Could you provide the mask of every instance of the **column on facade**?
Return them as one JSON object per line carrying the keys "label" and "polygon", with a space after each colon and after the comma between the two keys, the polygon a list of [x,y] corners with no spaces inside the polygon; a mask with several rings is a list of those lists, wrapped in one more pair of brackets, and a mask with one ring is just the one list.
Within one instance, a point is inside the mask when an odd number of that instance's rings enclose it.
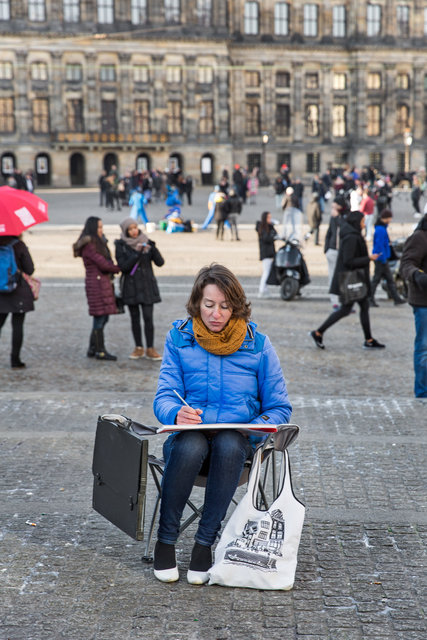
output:
{"label": "column on facade", "polygon": [[15,93],[16,97],[15,106],[16,124],[18,136],[20,142],[26,143],[32,126],[32,115],[28,89],[29,77],[27,73],[27,50],[15,50],[16,60],[16,66],[15,83],[16,89]]}
{"label": "column on facade", "polygon": [[[261,139],[263,130],[267,132],[269,136],[269,146],[267,145],[264,150],[265,156],[265,165],[264,169],[267,175],[275,170],[274,159],[273,154],[268,153],[274,141],[275,105],[275,87],[273,65],[270,61],[269,63],[263,63],[261,85],[262,89],[261,98]],[[272,162],[269,162],[271,157]]]}
{"label": "column on facade", "polygon": [[150,79],[152,84],[152,100],[151,104],[152,108],[150,115],[151,128],[153,133],[162,134],[167,134],[167,97],[165,89],[165,76],[163,64],[163,55],[152,55],[152,71]]}
{"label": "column on facade", "polygon": [[424,110],[426,107],[424,100],[424,77],[426,70],[422,59],[415,61],[413,67],[413,89],[412,93],[413,99],[412,112],[413,116],[412,121],[412,125],[414,141],[416,141],[424,137],[427,132],[424,131]]}
{"label": "column on facade", "polygon": [[198,121],[198,105],[196,102],[196,77],[197,71],[196,67],[197,63],[197,57],[192,55],[185,57],[185,63],[183,83],[183,93],[182,97],[183,101],[183,114],[185,115],[183,131],[189,143],[195,143],[197,137]]}
{"label": "column on facade", "polygon": [[396,137],[397,132],[396,127],[397,122],[396,118],[397,112],[397,106],[395,94],[396,78],[396,71],[395,64],[391,63],[384,64],[384,100],[383,125],[382,129],[383,133],[382,137],[385,143],[392,142]]}
{"label": "column on facade", "polygon": [[321,134],[322,142],[327,144],[331,144],[332,130],[333,97],[333,91],[332,76],[333,72],[332,65],[327,64],[322,67],[321,72],[323,76],[323,82],[321,85],[323,89],[323,95],[321,95],[321,102],[322,116]]}
{"label": "column on facade", "polygon": [[[218,111],[216,118],[218,124],[217,133],[218,142],[225,143],[230,141],[230,134],[233,138],[236,134],[235,124],[236,120],[233,122],[233,114],[236,104],[236,96],[244,96],[244,89],[241,83],[242,72],[233,72],[235,73],[234,83],[237,77],[240,73],[239,90],[242,93],[234,93],[234,96],[230,96],[231,73],[228,69],[229,59],[225,58],[218,61],[221,67],[216,73],[216,85],[215,89],[217,97],[215,101]],[[243,101],[239,100],[240,106],[243,102],[243,110],[244,106]]]}
{"label": "column on facade", "polygon": [[229,14],[228,7],[228,0],[212,0],[212,23],[215,27],[223,29],[223,28],[227,27]]}
{"label": "column on facade", "polygon": [[119,134],[123,134],[125,137],[133,133],[133,97],[131,71],[131,54],[129,53],[119,52],[118,56],[119,60],[118,81],[119,90],[118,95],[118,130]]}
{"label": "column on facade", "polygon": [[349,121],[349,125],[353,140],[361,146],[365,145],[367,138],[367,119],[366,115],[367,105],[366,79],[367,73],[367,69],[365,61],[360,60],[357,53],[350,59],[349,70],[350,94],[349,105],[352,116]]}
{"label": "column on facade", "polygon": [[101,126],[100,122],[101,118],[100,112],[101,114],[100,96],[97,89],[97,56],[94,51],[86,53],[86,66],[85,70],[86,78],[86,94],[87,96],[86,111],[87,132],[100,132]]}
{"label": "column on facade", "polygon": [[293,92],[291,98],[291,115],[293,123],[292,129],[293,133],[293,142],[302,142],[304,138],[305,112],[305,107],[303,99],[303,93],[302,89],[303,85],[303,64],[299,62],[292,64]]}
{"label": "column on facade", "polygon": [[164,25],[165,20],[164,15],[164,3],[158,0],[147,0],[147,10],[149,22],[152,25]]}
{"label": "column on facade", "polygon": [[56,51],[51,51],[51,74],[49,80],[49,101],[50,123],[50,129],[53,134],[64,130],[64,121],[66,120],[64,112],[63,96],[62,92],[64,84],[65,72],[62,62],[62,52]]}

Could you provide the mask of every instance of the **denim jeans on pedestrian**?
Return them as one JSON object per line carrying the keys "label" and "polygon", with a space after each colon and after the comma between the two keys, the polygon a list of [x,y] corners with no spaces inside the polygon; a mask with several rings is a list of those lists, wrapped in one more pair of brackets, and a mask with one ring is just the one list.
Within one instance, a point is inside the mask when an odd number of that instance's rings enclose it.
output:
{"label": "denim jeans on pedestrian", "polygon": [[93,330],[96,330],[103,329],[108,321],[109,317],[108,315],[103,315],[99,316],[93,316]]}
{"label": "denim jeans on pedestrian", "polygon": [[163,543],[175,544],[178,538],[181,517],[187,500],[191,493],[195,480],[206,460],[209,464],[208,468],[204,507],[195,538],[199,544],[210,546],[214,543],[229,505],[237,487],[246,459],[253,454],[248,439],[236,430],[224,430],[209,434],[199,431],[183,431],[169,438],[164,444],[163,451],[166,464],[162,485],[162,494],[158,535],[158,540]]}
{"label": "denim jeans on pedestrian", "polygon": [[415,330],[416,332],[414,344],[414,371],[415,375],[414,392],[416,397],[427,398],[427,307],[421,307],[413,306],[413,310],[415,322]]}

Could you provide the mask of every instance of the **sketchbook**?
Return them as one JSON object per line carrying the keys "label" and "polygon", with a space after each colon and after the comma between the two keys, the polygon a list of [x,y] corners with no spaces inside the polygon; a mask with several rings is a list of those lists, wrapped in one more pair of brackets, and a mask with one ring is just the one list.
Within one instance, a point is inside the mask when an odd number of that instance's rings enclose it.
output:
{"label": "sketchbook", "polygon": [[216,431],[224,429],[234,429],[255,435],[258,434],[263,435],[277,432],[277,426],[273,425],[238,423],[220,423],[206,424],[203,423],[199,424],[166,425],[163,425],[157,429],[157,434],[191,430],[212,431]]}

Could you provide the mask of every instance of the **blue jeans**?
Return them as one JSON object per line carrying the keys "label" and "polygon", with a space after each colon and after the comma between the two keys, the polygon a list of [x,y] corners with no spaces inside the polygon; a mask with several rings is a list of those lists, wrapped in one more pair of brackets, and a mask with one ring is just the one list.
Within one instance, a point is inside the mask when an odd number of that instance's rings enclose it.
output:
{"label": "blue jeans", "polygon": [[414,368],[415,376],[414,391],[416,397],[427,397],[427,307],[421,307],[413,306],[413,310],[415,322],[415,330],[416,332],[414,344]]}
{"label": "blue jeans", "polygon": [[106,315],[102,315],[100,316],[93,316],[93,330],[103,329],[108,321],[110,316]]}
{"label": "blue jeans", "polygon": [[166,463],[162,486],[162,495],[158,533],[158,540],[163,543],[175,544],[178,538],[181,517],[187,500],[191,493],[196,477],[201,469],[208,466],[204,508],[195,537],[199,544],[210,546],[214,543],[229,505],[237,487],[246,459],[253,454],[248,440],[239,431],[225,430],[216,433],[205,434],[199,431],[180,432],[167,440],[163,448]]}

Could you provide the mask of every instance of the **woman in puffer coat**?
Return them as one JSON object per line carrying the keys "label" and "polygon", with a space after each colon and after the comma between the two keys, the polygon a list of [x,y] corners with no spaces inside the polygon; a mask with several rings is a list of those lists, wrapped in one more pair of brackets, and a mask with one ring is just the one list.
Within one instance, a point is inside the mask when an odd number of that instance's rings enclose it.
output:
{"label": "woman in puffer coat", "polygon": [[[340,243],[336,265],[330,289],[330,293],[340,296],[340,274],[344,272],[359,269],[363,271],[367,293],[365,297],[358,301],[360,309],[360,321],[365,340],[362,348],[369,349],[385,348],[385,345],[372,338],[369,314],[370,281],[369,272],[370,261],[378,260],[379,254],[369,255],[362,232],[365,228],[365,217],[361,212],[350,212],[340,225]],[[351,313],[354,302],[342,305],[328,317],[320,327],[310,333],[317,347],[324,350],[323,337],[324,332],[338,321]]]}
{"label": "woman in puffer coat", "polygon": [[[255,324],[249,321],[251,307],[237,278],[225,266],[214,264],[201,269],[195,280],[187,305],[188,319],[174,322],[166,340],[153,412],[162,424],[189,424],[248,423],[264,425],[287,423],[291,414],[291,406],[279,360],[268,337],[258,332]],[[163,479],[158,538],[155,549],[154,572],[158,580],[171,583],[179,578],[175,554],[181,516],[197,475],[202,469],[208,471],[203,513],[196,534],[187,579],[190,584],[203,584],[209,579],[208,572],[212,563],[211,549],[238,484],[245,461],[252,456],[253,446],[263,438],[246,435],[234,428],[214,431],[184,430],[172,434],[164,444],[165,469]],[[185,402],[181,404],[178,393]]]}
{"label": "woman in puffer coat", "polygon": [[[157,282],[152,269],[152,262],[159,267],[163,266],[164,260],[154,242],[141,232],[133,218],[127,217],[120,225],[122,231],[121,238],[115,241],[116,251],[116,261],[122,272],[121,282],[123,303],[128,306],[131,318],[131,326],[136,349],[129,355],[129,359],[139,359],[145,356],[152,360],[161,360],[161,356],[157,352],[154,347],[153,305],[161,301]],[[140,306],[142,311],[146,348],[144,353],[140,317]]]}
{"label": "woman in puffer coat", "polygon": [[84,228],[73,247],[74,257],[82,257],[86,272],[85,284],[89,310],[89,315],[93,316],[93,324],[87,356],[102,360],[117,360],[116,356],[107,352],[104,343],[104,329],[110,315],[117,313],[114,290],[112,281],[113,275],[120,272],[120,268],[113,263],[106,239],[103,233],[103,224],[100,218],[91,215],[86,221]]}

